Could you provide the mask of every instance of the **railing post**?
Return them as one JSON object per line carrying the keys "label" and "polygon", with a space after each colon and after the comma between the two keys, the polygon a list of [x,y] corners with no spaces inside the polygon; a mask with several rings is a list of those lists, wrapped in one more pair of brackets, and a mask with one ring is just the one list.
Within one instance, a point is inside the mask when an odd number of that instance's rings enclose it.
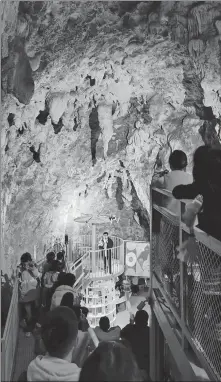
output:
{"label": "railing post", "polygon": [[[184,349],[188,347],[188,343],[184,334],[184,332],[183,327],[186,326],[186,266],[183,261],[180,261],[180,309],[182,326],[181,331],[182,329],[182,348]],[[181,246],[183,241],[182,232],[182,202],[180,202],[179,205],[179,246]]]}

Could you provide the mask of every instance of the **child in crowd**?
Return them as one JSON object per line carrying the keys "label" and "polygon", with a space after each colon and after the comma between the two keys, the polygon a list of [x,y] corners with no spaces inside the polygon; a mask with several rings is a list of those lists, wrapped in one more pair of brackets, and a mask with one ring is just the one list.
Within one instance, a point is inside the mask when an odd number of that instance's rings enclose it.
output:
{"label": "child in crowd", "polygon": [[42,300],[42,304],[48,309],[50,309],[50,306],[52,294],[52,288],[55,282],[57,281],[60,269],[59,263],[58,260],[53,260],[50,265],[50,267],[43,277],[43,283]]}
{"label": "child in crowd", "polygon": [[72,353],[75,348],[78,332],[78,322],[75,313],[70,309],[66,307],[58,307],[47,313],[44,320],[41,331],[43,342],[47,352],[47,355],[43,356],[37,356],[30,364],[27,371],[27,381],[79,381],[80,368],[74,363],[72,363]]}
{"label": "child in crowd", "polygon": [[74,286],[76,278],[75,277],[72,273],[67,273],[62,276],[62,285],[58,286],[54,293],[52,297],[51,305],[51,309],[52,311],[55,307],[60,306],[61,300],[65,293],[69,292],[73,294],[74,300],[74,304],[76,305],[80,305],[80,299],[78,295],[74,290]]}
{"label": "child in crowd", "polygon": [[109,382],[114,381],[143,381],[143,379],[137,364],[134,356],[131,350],[123,345],[120,341],[111,341],[107,342],[101,342],[98,346],[86,360],[83,365],[80,375],[79,382],[100,381],[105,381]]}
{"label": "child in crowd", "polygon": [[97,337],[99,341],[110,341],[119,340],[120,336],[120,330],[121,330],[119,326],[114,327],[110,328],[110,322],[108,317],[104,316],[105,317],[101,317],[99,321],[99,326],[97,326],[94,330]]}
{"label": "child in crowd", "polygon": [[35,264],[33,263],[32,258],[30,253],[26,252],[21,257],[21,262],[18,271],[20,296],[19,302],[21,303],[25,314],[26,327],[25,328],[26,336],[30,337],[31,332],[34,328],[35,324],[35,317],[34,317],[38,307],[40,298],[40,284],[39,273],[37,268]]}

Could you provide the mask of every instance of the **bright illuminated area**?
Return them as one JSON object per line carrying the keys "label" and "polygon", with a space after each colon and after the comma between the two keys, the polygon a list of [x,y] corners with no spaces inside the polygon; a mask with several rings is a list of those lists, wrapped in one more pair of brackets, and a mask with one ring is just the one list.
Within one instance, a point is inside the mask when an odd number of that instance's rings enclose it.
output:
{"label": "bright illuminated area", "polygon": [[1,171],[2,179],[1,206],[1,332],[1,381],[160,381],[164,382],[187,381],[221,381],[221,2],[214,1],[6,1],[1,2],[1,111]]}

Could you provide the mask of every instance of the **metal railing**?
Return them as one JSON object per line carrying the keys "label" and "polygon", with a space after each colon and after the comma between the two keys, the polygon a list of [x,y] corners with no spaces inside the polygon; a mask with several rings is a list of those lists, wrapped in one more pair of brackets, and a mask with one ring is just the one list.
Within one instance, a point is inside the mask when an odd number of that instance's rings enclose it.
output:
{"label": "metal railing", "polygon": [[[180,328],[183,348],[190,346],[194,351],[198,357],[203,367],[212,380],[221,380],[221,242],[208,235],[195,226],[192,230],[186,227],[182,220],[182,215],[185,205],[184,201],[176,201],[173,213],[169,210],[172,200],[175,202],[172,195],[169,191],[152,188],[151,191],[151,259],[152,285],[158,288],[165,299],[174,317]],[[181,261],[177,258],[178,252],[177,247],[182,245],[188,238],[188,243],[186,249],[187,253],[185,262]]]}
{"label": "metal railing", "polygon": [[18,335],[19,321],[19,317],[18,294],[18,280],[15,280],[11,301],[9,309],[2,339],[1,340],[1,381],[10,381],[12,375],[15,355]]}
{"label": "metal railing", "polygon": [[[91,242],[91,237],[85,235],[79,237],[79,243],[75,243],[78,248],[82,251],[81,257],[76,260],[71,267],[71,271],[75,273],[76,279],[76,284],[87,274],[91,279],[102,278],[107,276],[111,274],[116,275],[123,273],[124,269],[124,240],[118,237],[114,236],[109,237],[113,240],[113,248],[105,250],[98,249],[94,251],[86,245]],[[73,261],[71,255],[70,262]]]}

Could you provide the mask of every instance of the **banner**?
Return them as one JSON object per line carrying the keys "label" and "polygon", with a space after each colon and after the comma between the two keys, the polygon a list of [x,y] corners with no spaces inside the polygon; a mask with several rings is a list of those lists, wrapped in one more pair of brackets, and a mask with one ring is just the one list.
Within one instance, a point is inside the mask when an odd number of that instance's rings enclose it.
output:
{"label": "banner", "polygon": [[141,277],[150,278],[150,247],[149,243],[143,242],[131,241],[127,241],[126,243],[126,247],[125,270],[125,275],[128,276],[136,276]]}

